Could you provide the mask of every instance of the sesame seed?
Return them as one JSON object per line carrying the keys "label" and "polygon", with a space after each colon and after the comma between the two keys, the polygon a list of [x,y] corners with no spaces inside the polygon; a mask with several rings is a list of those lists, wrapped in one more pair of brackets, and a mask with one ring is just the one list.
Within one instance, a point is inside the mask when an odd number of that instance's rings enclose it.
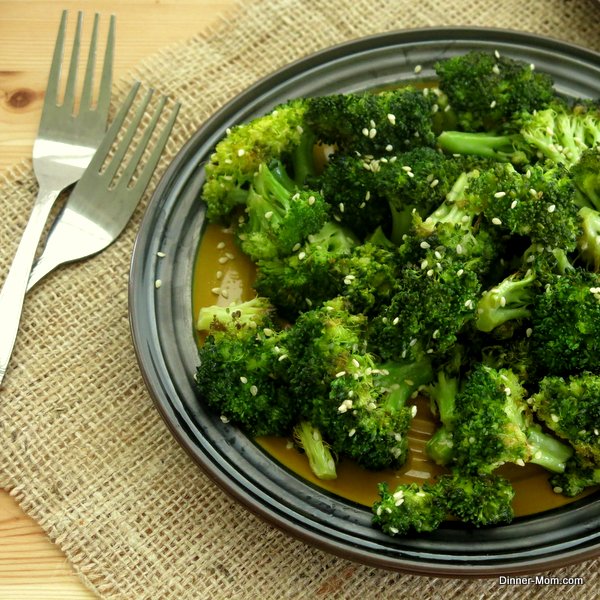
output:
{"label": "sesame seed", "polygon": [[501,219],[497,218],[499,217],[495,217],[493,218],[492,219],[492,223],[495,225],[501,225],[502,223]]}
{"label": "sesame seed", "polygon": [[312,206],[316,201],[315,197],[311,195],[308,199],[308,204]]}
{"label": "sesame seed", "polygon": [[222,241],[217,244],[217,249],[224,249],[226,245],[225,242]]}
{"label": "sesame seed", "polygon": [[237,154],[240,158],[241,157],[245,154],[245,150],[243,149],[239,149],[237,152]]}
{"label": "sesame seed", "polygon": [[354,429],[351,429],[348,433],[348,437],[353,437],[355,435],[356,431],[356,429],[352,428]]}
{"label": "sesame seed", "polygon": [[537,197],[537,191],[535,189],[531,188],[529,190],[530,195],[535,196],[533,197]]}
{"label": "sesame seed", "polygon": [[493,68],[492,66],[492,70],[496,75],[500,74],[500,70],[498,64],[494,64]]}
{"label": "sesame seed", "polygon": [[385,148],[386,151],[391,152],[393,150],[393,146],[390,144],[388,144]]}
{"label": "sesame seed", "polygon": [[306,253],[303,251],[298,254],[298,258],[299,260],[303,260],[306,256]]}
{"label": "sesame seed", "polygon": [[547,209],[549,213],[553,213],[556,209],[556,206],[553,204],[549,206],[548,207]]}
{"label": "sesame seed", "polygon": [[492,108],[492,109],[496,107],[496,102],[494,99],[490,104],[490,108]]}
{"label": "sesame seed", "polygon": [[157,289],[161,287],[162,283],[163,282],[159,279],[155,280],[155,288]]}
{"label": "sesame seed", "polygon": [[340,378],[346,375],[346,371],[341,371],[335,374],[336,379],[337,378]]}
{"label": "sesame seed", "polygon": [[223,415],[221,415],[220,418],[221,422],[225,424],[229,423],[229,420],[227,416]]}
{"label": "sesame seed", "polygon": [[462,268],[457,271],[457,276],[460,277],[464,274],[464,268],[463,270]]}
{"label": "sesame seed", "polygon": [[431,189],[432,188],[434,188],[439,184],[439,180],[437,179],[433,179],[430,184]]}
{"label": "sesame seed", "polygon": [[224,264],[228,262],[230,260],[227,256],[223,256],[218,259],[218,261],[220,264]]}
{"label": "sesame seed", "polygon": [[278,361],[280,362],[288,358],[288,355],[286,354],[282,354],[278,357]]}
{"label": "sesame seed", "polygon": [[426,269],[429,265],[427,259],[425,259],[421,262],[421,266],[420,266],[422,270]]}
{"label": "sesame seed", "polygon": [[396,117],[395,115],[390,113],[391,114],[387,114],[387,118],[389,122],[393,125],[395,125],[396,121]]}
{"label": "sesame seed", "polygon": [[412,405],[411,410],[411,415],[413,419],[417,414],[417,407],[416,405]]}
{"label": "sesame seed", "polygon": [[340,212],[344,213],[344,203],[340,202],[339,204],[339,208]]}
{"label": "sesame seed", "polygon": [[515,463],[519,466],[525,466],[525,463],[523,459],[520,458],[515,461]]}
{"label": "sesame seed", "polygon": [[434,272],[434,270],[433,269],[429,269],[426,273],[427,276],[429,277],[433,276]]}
{"label": "sesame seed", "polygon": [[398,324],[400,320],[399,317],[395,317],[392,322],[393,325],[397,325]]}
{"label": "sesame seed", "polygon": [[409,344],[411,347],[415,345],[417,343],[417,339],[415,338],[414,338],[410,340]]}
{"label": "sesame seed", "polygon": [[501,198],[505,196],[507,192],[501,191],[498,192],[497,191],[494,195],[495,198]]}
{"label": "sesame seed", "polygon": [[496,58],[496,59],[500,59],[500,54],[498,50],[496,50],[495,49],[494,54]]}
{"label": "sesame seed", "polygon": [[216,287],[211,289],[211,292],[216,295],[219,295],[221,291],[221,289],[220,287]]}
{"label": "sesame seed", "polygon": [[229,291],[226,289],[221,289],[220,295],[224,298],[229,298]]}
{"label": "sesame seed", "polygon": [[428,242],[424,241],[423,240],[420,244],[420,247],[423,249],[428,249],[430,248],[430,244]]}
{"label": "sesame seed", "polygon": [[362,134],[366,137],[370,136],[369,135],[369,129],[367,128],[363,128],[362,130]]}
{"label": "sesame seed", "polygon": [[505,307],[506,305],[506,298],[505,296],[501,296],[500,299],[500,305],[501,307]]}
{"label": "sesame seed", "polygon": [[265,219],[270,220],[273,216],[273,211],[267,211],[264,215]]}
{"label": "sesame seed", "polygon": [[414,73],[418,74],[419,73],[422,71],[422,66],[420,65],[416,65],[414,68]]}
{"label": "sesame seed", "polygon": [[377,132],[376,128],[371,128],[369,131],[368,136],[371,140],[372,139],[376,136]]}
{"label": "sesame seed", "polygon": [[162,258],[166,256],[165,252],[159,251],[156,253],[157,257]]}
{"label": "sesame seed", "polygon": [[250,388],[250,392],[252,396],[256,396],[258,393],[258,389],[256,385],[252,385]]}
{"label": "sesame seed", "polygon": [[555,414],[551,414],[551,419],[554,423],[558,423],[560,420],[559,416]]}
{"label": "sesame seed", "polygon": [[248,379],[244,376],[241,376],[240,379],[241,383],[244,384],[248,383]]}

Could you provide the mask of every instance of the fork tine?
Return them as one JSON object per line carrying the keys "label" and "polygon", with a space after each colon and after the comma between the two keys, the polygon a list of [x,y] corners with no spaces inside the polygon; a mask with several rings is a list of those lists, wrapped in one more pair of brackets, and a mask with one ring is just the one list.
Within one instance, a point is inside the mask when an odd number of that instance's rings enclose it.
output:
{"label": "fork tine", "polygon": [[75,88],[76,82],[80,42],[82,23],[83,16],[81,10],[78,14],[75,36],[73,44],[69,69],[63,104],[66,107],[73,111],[75,100]]}
{"label": "fork tine", "polygon": [[121,162],[127,151],[132,140],[145,113],[145,110],[153,93],[153,89],[149,89],[145,95],[140,105],[123,138],[119,143],[111,160],[110,164],[106,167],[105,175],[110,182],[116,174]]}
{"label": "fork tine", "polygon": [[146,128],[133,154],[129,160],[120,178],[124,185],[128,185],[143,154],[147,146],[161,114],[166,102],[167,98],[163,96],[157,106],[149,124]]}
{"label": "fork tine", "polygon": [[92,34],[89,48],[85,74],[81,97],[81,109],[90,107],[93,89],[94,71],[96,52],[97,36],[98,30],[99,14],[96,12],[94,19]]}
{"label": "fork tine", "polygon": [[112,78],[112,71],[114,55],[115,25],[116,16],[111,14],[104,59],[104,64],[100,82],[99,92],[96,110],[101,114],[108,114],[110,105],[110,101]]}
{"label": "fork tine", "polygon": [[55,44],[51,66],[45,96],[45,105],[56,105],[58,97],[58,87],[61,71],[67,18],[67,11],[63,10]]}
{"label": "fork tine", "polygon": [[87,168],[91,171],[95,171],[99,172],[124,121],[140,86],[140,81],[134,83],[129,93],[112,122],[96,151]]}
{"label": "fork tine", "polygon": [[143,189],[147,186],[155,169],[172,130],[181,105],[177,102],[174,106],[161,134],[156,143],[134,186],[134,190],[140,190],[140,194]]}

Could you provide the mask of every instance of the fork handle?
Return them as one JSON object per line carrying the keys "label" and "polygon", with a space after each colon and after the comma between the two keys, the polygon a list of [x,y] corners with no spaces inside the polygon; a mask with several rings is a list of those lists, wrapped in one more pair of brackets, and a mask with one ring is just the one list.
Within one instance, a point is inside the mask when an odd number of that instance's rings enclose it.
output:
{"label": "fork handle", "polygon": [[2,383],[15,344],[30,272],[35,256],[36,251],[52,207],[61,190],[47,189],[40,188],[39,192],[8,273],[0,293],[0,384]]}

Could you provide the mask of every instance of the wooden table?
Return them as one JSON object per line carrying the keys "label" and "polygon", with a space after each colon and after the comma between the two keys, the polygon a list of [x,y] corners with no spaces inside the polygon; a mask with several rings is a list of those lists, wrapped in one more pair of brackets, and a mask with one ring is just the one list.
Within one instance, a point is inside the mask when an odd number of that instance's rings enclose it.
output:
{"label": "wooden table", "polygon": [[[105,21],[110,14],[116,14],[117,32],[114,77],[124,76],[143,58],[174,42],[182,41],[203,30],[234,9],[234,0],[106,0],[98,1],[14,0],[8,1],[0,0],[0,172],[30,156],[39,121],[51,54],[61,13],[66,7],[70,12],[70,23],[78,10],[84,10],[88,26],[93,12],[99,12]],[[82,585],[62,553],[47,537],[38,525],[23,513],[6,491],[0,490],[0,597],[4,600],[71,600],[88,599],[96,597]],[[87,48],[88,36],[83,38]]]}

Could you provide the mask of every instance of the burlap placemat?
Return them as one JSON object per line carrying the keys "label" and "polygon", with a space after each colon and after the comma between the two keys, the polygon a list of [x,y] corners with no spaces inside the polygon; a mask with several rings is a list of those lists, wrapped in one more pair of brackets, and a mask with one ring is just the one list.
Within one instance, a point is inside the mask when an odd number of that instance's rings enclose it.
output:
{"label": "burlap placemat", "polygon": [[[122,237],[108,250],[92,260],[58,270],[27,297],[22,327],[5,387],[0,394],[0,485],[7,489],[65,551],[86,584],[104,598],[136,599],[403,598],[467,598],[550,597],[566,593],[579,598],[595,598],[599,563],[592,561],[552,572],[552,576],[584,577],[585,585],[569,589],[544,586],[507,587],[494,580],[447,580],[391,573],[347,562],[298,542],[246,512],[210,482],[172,438],[154,408],[140,376],[130,340],[127,309],[127,284],[130,253],[146,200]],[[600,7],[595,0],[495,0],[396,1],[366,0],[265,0],[238,7],[231,19],[210,32],[175,46],[146,61],[132,76],[183,102],[182,114],[151,188],[172,157],[203,120],[236,93],[270,71],[298,57],[334,43],[385,30],[444,25],[492,26],[532,31],[600,50]],[[5,275],[37,189],[28,161],[5,174],[0,190],[0,277]],[[115,104],[120,103],[132,80],[118,83]]]}

